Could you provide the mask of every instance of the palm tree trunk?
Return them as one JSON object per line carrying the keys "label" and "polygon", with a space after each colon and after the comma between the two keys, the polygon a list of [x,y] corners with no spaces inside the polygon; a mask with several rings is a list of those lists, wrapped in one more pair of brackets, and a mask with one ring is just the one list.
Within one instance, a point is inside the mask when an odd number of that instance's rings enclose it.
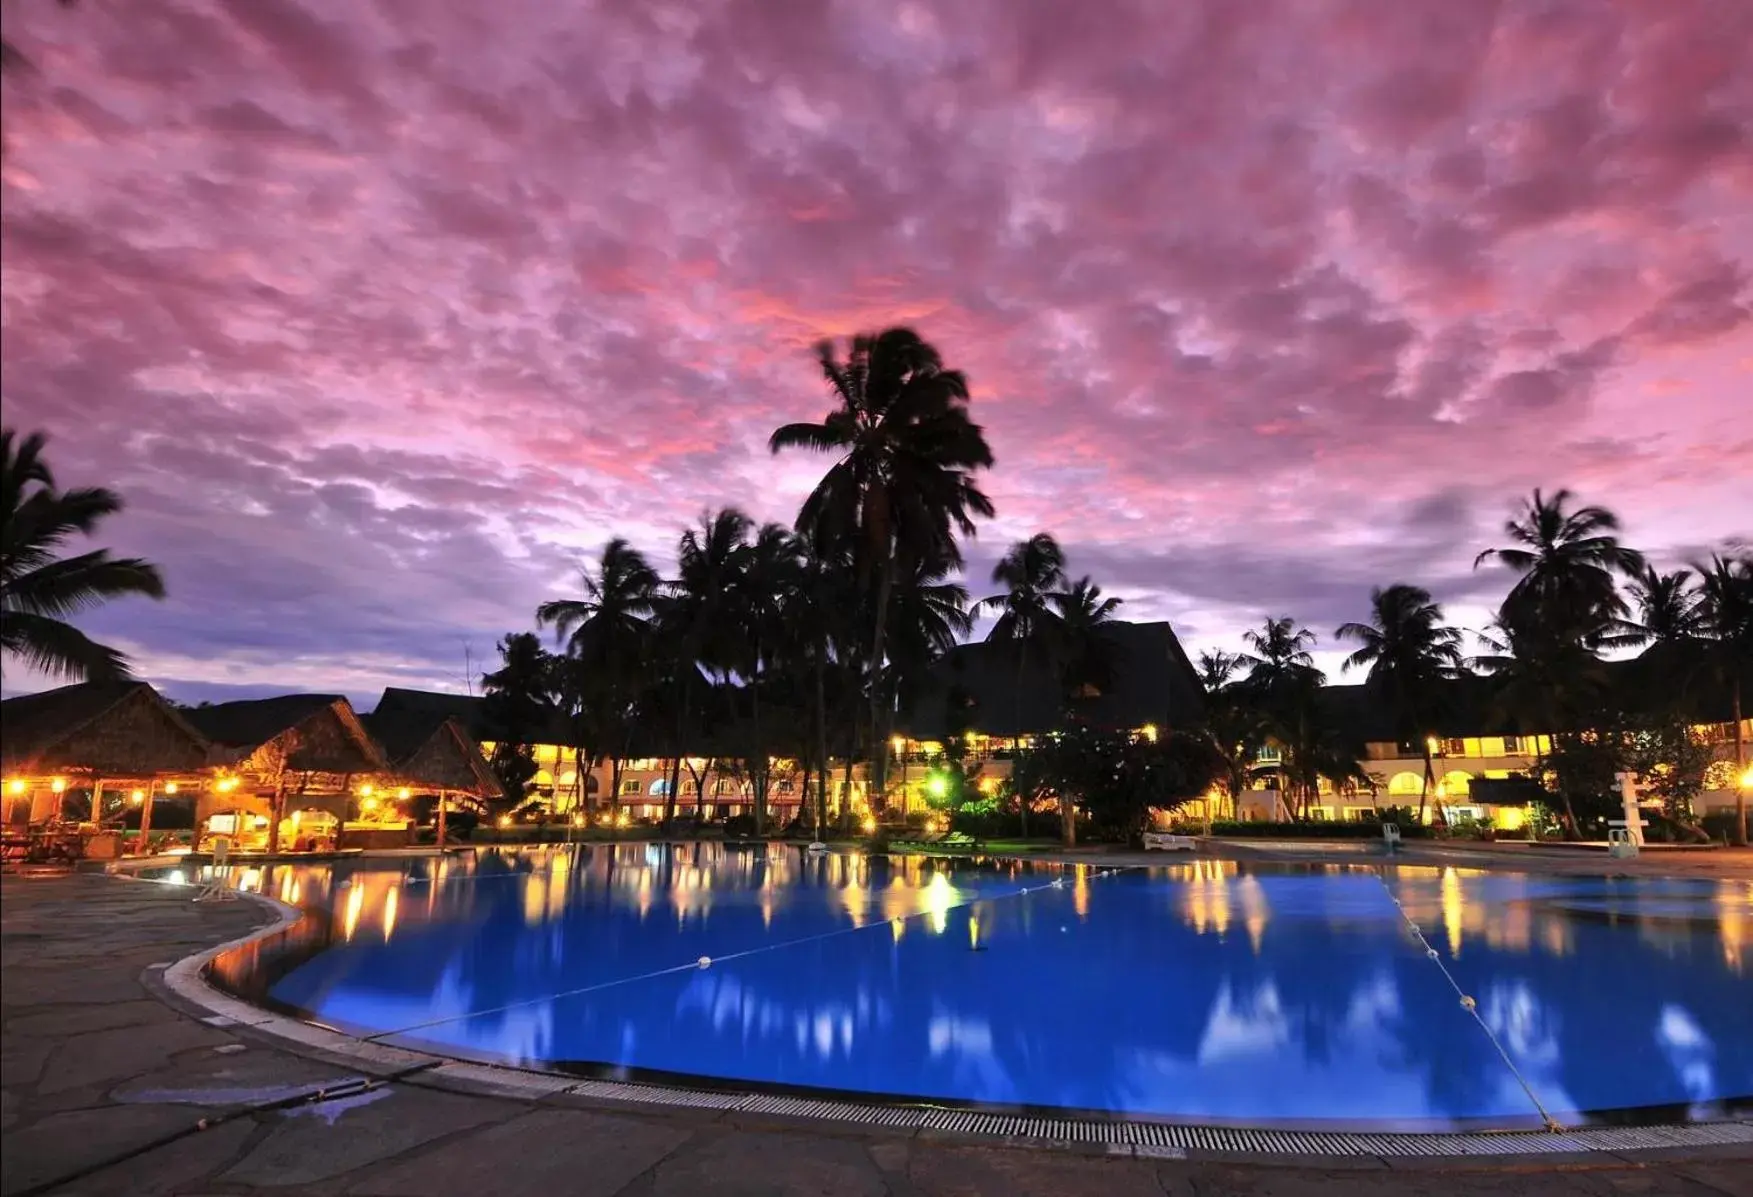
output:
{"label": "palm tree trunk", "polygon": [[755,754],[754,767],[752,771],[754,786],[754,833],[757,838],[763,838],[765,826],[765,809],[768,791],[769,762],[766,754],[763,735],[760,690],[761,673],[759,665],[759,648],[757,644],[755,666],[751,683],[751,696],[753,707],[753,734]]}
{"label": "palm tree trunk", "polygon": [[1434,767],[1429,744],[1429,736],[1422,738],[1422,756],[1424,768],[1419,810],[1418,822],[1421,827],[1425,821],[1428,797],[1434,783]]}
{"label": "palm tree trunk", "polygon": [[885,546],[885,556],[879,586],[872,643],[872,655],[869,663],[871,755],[871,808],[879,812],[885,803],[886,754],[875,750],[881,726],[881,711],[884,695],[881,678],[886,629],[886,615],[892,594],[895,569],[893,546]]}
{"label": "palm tree trunk", "polygon": [[1745,776],[1747,769],[1746,747],[1743,722],[1741,682],[1738,674],[1732,681],[1731,694],[1736,766],[1736,776],[1733,783],[1736,788],[1736,844],[1746,846],[1749,840],[1746,803],[1748,787]]}
{"label": "palm tree trunk", "polygon": [[825,688],[825,660],[818,656],[814,668],[816,708],[817,761],[820,772],[817,793],[817,819],[816,834],[818,839],[825,838],[827,823],[827,786],[828,766]]}
{"label": "palm tree trunk", "polygon": [[1075,802],[1069,790],[1062,790],[1060,797],[1063,847],[1072,848],[1076,845]]}

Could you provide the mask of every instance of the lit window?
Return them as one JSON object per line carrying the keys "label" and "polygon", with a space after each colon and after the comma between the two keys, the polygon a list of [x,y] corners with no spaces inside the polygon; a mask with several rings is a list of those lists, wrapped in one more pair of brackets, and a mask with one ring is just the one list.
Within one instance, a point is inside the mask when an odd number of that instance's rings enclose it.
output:
{"label": "lit window", "polygon": [[640,794],[642,791],[642,783],[640,779],[634,778],[623,779],[621,791],[622,794]]}

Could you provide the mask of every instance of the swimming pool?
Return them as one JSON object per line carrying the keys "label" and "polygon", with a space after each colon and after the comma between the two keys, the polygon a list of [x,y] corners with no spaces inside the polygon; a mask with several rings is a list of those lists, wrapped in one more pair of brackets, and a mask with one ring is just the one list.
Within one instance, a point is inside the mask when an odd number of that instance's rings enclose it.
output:
{"label": "swimming pool", "polygon": [[627,844],[481,853],[443,858],[233,869],[234,883],[327,911],[324,949],[265,982],[270,1002],[359,1036],[464,1058],[620,1077],[661,1076],[932,1102],[1209,1123],[1395,1129],[1538,1126],[1543,1112],[1563,1121],[1706,1118],[1753,1105],[1753,888],[1744,882],[1560,877],[1369,865],[1259,866],[1214,860],[1143,869],[904,857],[808,856],[795,847]]}

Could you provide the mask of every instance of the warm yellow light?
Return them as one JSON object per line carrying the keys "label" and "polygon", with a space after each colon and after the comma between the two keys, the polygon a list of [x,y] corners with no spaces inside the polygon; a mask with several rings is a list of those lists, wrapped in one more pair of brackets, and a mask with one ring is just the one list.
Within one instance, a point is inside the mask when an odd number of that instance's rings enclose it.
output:
{"label": "warm yellow light", "polygon": [[178,791],[178,783],[174,781],[170,781],[165,784],[165,791],[167,795],[175,795]]}
{"label": "warm yellow light", "polygon": [[1146,724],[1141,730],[1142,734],[1146,740],[1155,743],[1158,738],[1158,727],[1154,724]]}
{"label": "warm yellow light", "polygon": [[900,755],[904,750],[906,741],[905,737],[897,735],[892,738],[891,744],[895,752]]}
{"label": "warm yellow light", "polygon": [[226,777],[219,780],[216,784],[216,791],[223,793],[228,793],[235,789],[238,783],[238,779],[234,777]]}
{"label": "warm yellow light", "polygon": [[620,827],[626,827],[630,825],[631,820],[630,816],[627,812],[623,811],[618,814],[616,821],[616,825]]}
{"label": "warm yellow light", "polygon": [[1426,744],[1428,751],[1434,754],[1439,751],[1439,741],[1435,736],[1427,737]]}
{"label": "warm yellow light", "polygon": [[507,828],[511,826],[512,820],[510,814],[503,814],[498,818],[497,823],[500,828]]}
{"label": "warm yellow light", "polygon": [[54,793],[59,794],[64,792],[66,788],[66,782],[64,778],[55,777],[51,783],[51,789]]}
{"label": "warm yellow light", "polygon": [[378,800],[372,797],[366,797],[361,800],[361,810],[366,812],[374,811],[378,806]]}
{"label": "warm yellow light", "polygon": [[867,816],[863,821],[862,825],[863,829],[866,833],[874,833],[877,828],[877,820],[873,817]]}
{"label": "warm yellow light", "polygon": [[21,779],[14,778],[8,784],[9,791],[13,794],[20,794],[25,792],[26,788],[26,783]]}
{"label": "warm yellow light", "polygon": [[586,826],[587,822],[586,816],[580,812],[573,815],[571,822],[574,827],[582,827]]}
{"label": "warm yellow light", "polygon": [[368,783],[364,783],[359,788],[358,793],[362,796],[369,796],[373,794],[374,788],[372,784]]}
{"label": "warm yellow light", "polygon": [[132,802],[136,804],[143,803],[145,796],[145,791],[137,788],[131,791],[130,797]]}
{"label": "warm yellow light", "polygon": [[403,787],[398,790],[397,797],[402,800],[407,800],[411,795],[410,789],[406,787]]}
{"label": "warm yellow light", "polygon": [[1753,789],[1753,766],[1749,766],[1741,775],[1740,780],[1740,784],[1742,788]]}

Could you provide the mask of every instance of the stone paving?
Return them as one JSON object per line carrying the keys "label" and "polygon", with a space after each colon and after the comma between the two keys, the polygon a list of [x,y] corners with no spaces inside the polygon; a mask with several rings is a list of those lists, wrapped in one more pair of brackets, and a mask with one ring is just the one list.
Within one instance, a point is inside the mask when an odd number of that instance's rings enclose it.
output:
{"label": "stone paving", "polygon": [[[346,1067],[271,1046],[238,1028],[209,1025],[156,1000],[141,979],[146,970],[240,935],[270,920],[257,902],[194,903],[189,891],[90,874],[52,878],[7,877],[0,884],[0,1194],[99,1197],[353,1194],[388,1197],[741,1194],[922,1197],[928,1195],[1167,1197],[1343,1195],[1347,1197],[1484,1194],[1753,1196],[1753,1158],[1738,1150],[1661,1159],[1604,1157],[1546,1165],[1381,1160],[1257,1163],[1119,1158],[881,1131],[836,1130],[725,1113],[614,1109],[441,1090],[417,1076],[362,1087]],[[263,1110],[264,1105],[351,1082],[333,1100]]]}

